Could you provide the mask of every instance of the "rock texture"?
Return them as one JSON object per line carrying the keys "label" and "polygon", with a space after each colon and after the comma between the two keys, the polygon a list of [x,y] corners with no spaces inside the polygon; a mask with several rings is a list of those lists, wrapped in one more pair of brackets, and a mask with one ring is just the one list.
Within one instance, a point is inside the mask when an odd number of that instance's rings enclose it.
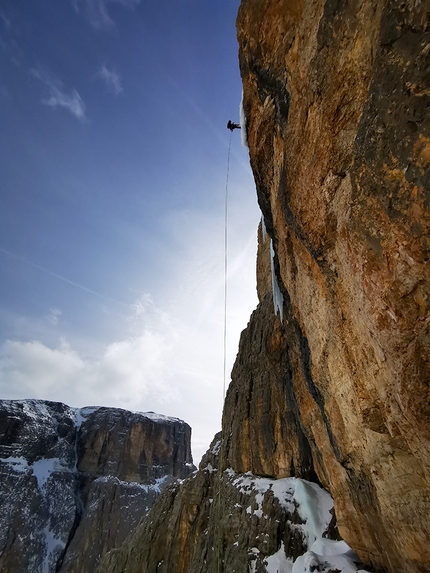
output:
{"label": "rock texture", "polygon": [[[430,364],[430,281],[429,242],[430,206],[430,4],[425,0],[242,0],[237,22],[246,134],[265,230],[260,229],[257,287],[260,303],[242,337],[224,408],[222,441],[219,460],[206,459],[197,473],[163,495],[127,545],[106,557],[104,571],[149,573],[173,570],[177,573],[228,571],[277,571],[272,556],[294,559],[293,573],[328,569],[318,561],[324,548],[315,545],[305,560],[294,553],[294,518],[280,519],[276,531],[260,519],[255,527],[237,507],[244,500],[231,492],[231,476],[243,476],[247,472],[276,479],[316,480],[333,495],[340,533],[370,569],[395,573],[422,573],[430,571]],[[258,562],[250,559],[254,542],[262,557]],[[261,533],[270,535],[270,548],[259,543]],[[291,571],[291,566],[280,560],[278,571]],[[218,514],[211,502],[221,492]],[[276,515],[275,501],[266,515]],[[213,550],[222,558],[215,565]]]}
{"label": "rock texture", "polygon": [[[429,252],[430,194],[430,5],[424,1],[332,1],[242,0],[237,24],[244,95],[243,100],[250,157],[266,228],[273,241],[278,283],[285,296],[286,330],[293,320],[297,336],[288,344],[298,347],[301,365],[293,370],[289,382],[297,409],[299,423],[311,448],[315,472],[334,497],[340,532],[365,563],[393,572],[430,571],[430,479],[429,338],[430,273]],[[241,462],[243,469],[254,466],[255,441],[250,442],[251,454]]]}
{"label": "rock texture", "polygon": [[150,413],[143,414],[110,408],[85,408],[77,410],[60,403],[29,400],[25,401],[0,401],[0,570],[5,573],[92,572],[105,552],[120,545],[152,505],[163,487],[179,478],[185,478],[193,469],[190,448],[190,427],[182,421]]}
{"label": "rock texture", "polygon": [[[342,541],[335,541],[336,531],[333,527],[332,498],[316,484],[296,478],[272,479],[258,477],[249,472],[245,474],[235,473],[231,468],[219,473],[221,434],[218,434],[202,461],[199,470],[180,485],[174,485],[163,492],[148,515],[141,523],[134,534],[124,546],[107,554],[97,572],[122,573],[163,573],[178,572],[201,573],[227,571],[231,573],[277,571],[291,571],[293,561],[301,560],[311,544],[324,546],[327,555],[320,560],[310,553],[306,556],[321,573],[346,567],[346,571],[355,571],[357,558]],[[309,511],[309,499],[315,512]],[[344,555],[334,555],[336,550]]]}

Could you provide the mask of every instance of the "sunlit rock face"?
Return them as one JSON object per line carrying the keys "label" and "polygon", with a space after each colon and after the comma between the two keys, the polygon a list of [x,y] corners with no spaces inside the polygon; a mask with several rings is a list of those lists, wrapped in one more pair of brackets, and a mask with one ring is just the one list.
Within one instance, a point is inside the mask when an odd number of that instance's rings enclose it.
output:
{"label": "sunlit rock face", "polygon": [[150,413],[142,414],[111,408],[93,408],[73,409],[61,403],[28,400],[24,401],[0,401],[0,571],[7,573],[92,572],[105,552],[120,545],[152,505],[164,487],[178,478],[185,478],[193,469],[190,448],[190,427],[182,421]]}
{"label": "sunlit rock face", "polygon": [[[280,340],[293,323],[297,338],[281,341],[280,355],[288,348],[298,359],[288,379],[290,397],[296,406],[297,421],[312,451],[313,466],[319,479],[334,497],[340,532],[365,563],[396,573],[430,571],[430,396],[429,391],[430,319],[429,206],[430,194],[430,15],[428,2],[398,1],[335,2],[331,1],[242,0],[237,23],[244,108],[250,157],[267,233],[273,240],[278,283],[284,295],[286,320],[279,330]],[[267,456],[250,428],[235,434],[249,437],[244,453],[234,455],[234,463],[242,468],[284,472],[288,459],[294,459],[295,445],[285,446],[287,455],[283,464],[278,440]],[[229,452],[239,449],[232,443]]]}

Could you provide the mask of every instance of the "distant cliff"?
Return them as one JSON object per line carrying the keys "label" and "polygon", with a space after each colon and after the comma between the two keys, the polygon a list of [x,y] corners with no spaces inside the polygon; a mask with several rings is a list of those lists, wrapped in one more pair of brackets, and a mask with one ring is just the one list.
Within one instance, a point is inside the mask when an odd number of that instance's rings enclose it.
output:
{"label": "distant cliff", "polygon": [[[430,6],[425,0],[242,0],[237,21],[244,124],[263,222],[259,232],[257,287],[260,303],[243,334],[224,408],[222,433],[212,445],[198,471],[178,487],[168,488],[129,541],[104,559],[102,573],[213,573],[218,572],[301,573],[337,571],[352,572],[361,567],[393,573],[422,573],[430,571],[430,261]],[[337,538],[336,528],[319,514],[325,495],[317,483],[332,494],[339,531],[362,561]]]}
{"label": "distant cliff", "polygon": [[119,409],[101,407],[73,409],[61,403],[32,400],[17,401],[0,401],[0,570],[5,573],[92,573],[105,552],[121,544],[152,505],[164,487],[178,478],[185,478],[193,469],[190,446],[191,431],[189,426],[180,420],[150,413],[134,413]]}

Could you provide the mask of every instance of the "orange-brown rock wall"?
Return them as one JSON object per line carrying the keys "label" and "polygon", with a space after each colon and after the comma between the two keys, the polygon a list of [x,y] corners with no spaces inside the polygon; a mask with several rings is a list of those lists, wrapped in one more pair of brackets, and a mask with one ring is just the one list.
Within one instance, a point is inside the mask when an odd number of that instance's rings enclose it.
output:
{"label": "orange-brown rock wall", "polygon": [[[291,380],[303,430],[312,449],[315,468],[322,483],[333,494],[341,534],[366,563],[395,572],[429,571],[430,567],[430,471],[429,343],[430,267],[429,259],[430,183],[430,9],[429,2],[343,1],[242,0],[237,24],[249,148],[258,194],[268,233],[273,238],[278,264],[278,278],[301,337],[301,356],[308,355],[308,368],[296,370]],[[248,470],[258,471],[258,440],[251,440]]]}

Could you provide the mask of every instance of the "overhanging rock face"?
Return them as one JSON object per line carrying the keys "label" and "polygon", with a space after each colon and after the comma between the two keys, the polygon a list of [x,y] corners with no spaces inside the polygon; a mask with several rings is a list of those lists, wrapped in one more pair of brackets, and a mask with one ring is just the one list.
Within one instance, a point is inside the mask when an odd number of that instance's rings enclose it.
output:
{"label": "overhanging rock face", "polygon": [[365,563],[394,572],[430,571],[430,408],[429,404],[430,296],[429,230],[430,218],[430,12],[428,2],[370,0],[365,2],[242,0],[237,23],[244,108],[250,157],[265,225],[274,245],[277,278],[289,312],[299,330],[302,365],[290,378],[300,424],[310,446],[318,478],[334,497],[340,532]]}
{"label": "overhanging rock face", "polygon": [[111,408],[91,408],[73,409],[61,403],[27,400],[23,401],[0,401],[0,570],[6,573],[92,572],[105,552],[120,545],[152,505],[164,487],[178,478],[185,478],[193,469],[190,448],[191,429],[180,420],[150,413],[142,414]]}

